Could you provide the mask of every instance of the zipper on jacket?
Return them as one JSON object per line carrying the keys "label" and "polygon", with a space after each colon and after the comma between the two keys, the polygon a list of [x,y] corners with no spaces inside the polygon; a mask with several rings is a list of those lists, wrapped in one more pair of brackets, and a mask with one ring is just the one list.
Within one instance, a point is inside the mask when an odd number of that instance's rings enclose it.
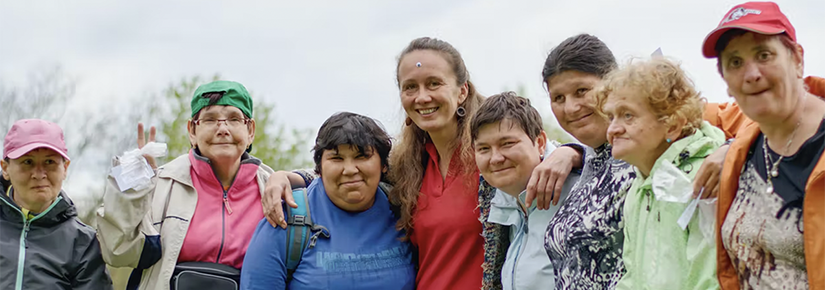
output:
{"label": "zipper on jacket", "polygon": [[231,215],[233,211],[232,210],[229,203],[228,196],[228,195],[226,191],[224,191],[223,197],[224,207],[227,212],[227,213]]}
{"label": "zipper on jacket", "polygon": [[223,210],[221,211],[222,217],[222,225],[221,242],[217,256],[216,263],[220,263],[220,260],[224,246],[225,240],[225,220],[227,211],[230,215],[233,212],[229,206],[228,195],[228,191],[231,187],[234,182],[234,178],[228,189],[223,189],[223,185],[217,175],[213,169],[213,173],[215,176],[216,180],[221,188],[223,192],[223,200],[222,204]]}
{"label": "zipper on jacket", "polygon": [[[216,263],[220,263],[220,260],[224,246],[225,240],[225,222],[226,214],[228,207],[228,197],[227,192],[225,189],[223,192],[224,203],[221,205],[223,206],[223,210],[221,211],[222,215],[222,227],[221,242],[216,260]],[[229,209],[230,213],[231,215],[231,209]]]}
{"label": "zipper on jacket", "polygon": [[229,187],[225,188],[224,187],[217,175],[218,174],[213,171],[214,176],[215,175],[216,180],[223,191],[223,203],[224,211],[228,211],[229,214],[232,214],[232,210],[229,204],[228,196],[228,192],[231,188],[234,182],[234,178],[232,182],[233,183],[230,183]]}
{"label": "zipper on jacket", "polygon": [[234,183],[234,178],[227,189],[223,189],[223,185],[217,175],[213,169],[213,173],[215,176],[216,180],[220,186],[223,191],[223,202],[222,204],[223,210],[221,211],[222,215],[222,225],[221,242],[216,260],[216,263],[220,263],[220,260],[224,246],[225,242],[225,230],[226,226],[225,224],[226,214],[232,214],[232,210],[229,204],[228,196],[228,192],[231,188]]}
{"label": "zipper on jacket", "polygon": [[[23,271],[25,265],[26,243],[27,234],[29,230],[30,221],[24,220],[24,226],[21,232],[21,235],[19,243],[20,244],[18,254],[18,266],[16,275],[15,290],[22,290]],[[24,214],[24,219],[26,218]]]}
{"label": "zipper on jacket", "polygon": [[27,234],[30,229],[30,226],[32,222],[39,219],[49,212],[62,200],[62,196],[58,196],[56,200],[43,212],[39,214],[30,220],[28,220],[27,216],[19,209],[10,204],[6,199],[2,199],[6,204],[21,214],[24,224],[20,237],[18,255],[18,264],[15,283],[15,290],[23,290],[23,274],[25,265],[26,243]]}

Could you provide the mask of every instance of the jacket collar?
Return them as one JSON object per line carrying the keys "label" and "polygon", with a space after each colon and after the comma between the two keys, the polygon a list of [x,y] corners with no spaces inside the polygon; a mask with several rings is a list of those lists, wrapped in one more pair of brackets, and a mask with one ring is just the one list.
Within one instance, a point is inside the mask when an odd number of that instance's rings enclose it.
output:
{"label": "jacket collar", "polygon": [[[192,149],[189,154],[179,156],[170,162],[158,167],[157,174],[158,178],[170,179],[194,189],[195,187],[192,181],[191,168],[192,170],[192,163],[190,160],[190,156]],[[255,164],[259,164],[257,172],[258,186],[263,197],[266,180],[269,176],[271,174],[275,172],[274,170],[251,155],[244,153],[244,156],[249,156],[251,160],[246,162]]]}
{"label": "jacket collar", "polygon": [[516,225],[523,215],[529,215],[536,207],[537,203],[534,203],[524,212],[518,202],[525,205],[526,190],[521,192],[517,198],[496,188],[495,195],[491,202],[491,207],[488,221],[491,222],[507,226]]}
{"label": "jacket collar", "polygon": [[825,79],[813,76],[809,76],[804,79],[805,83],[808,87],[810,93],[820,97],[825,97]]}
{"label": "jacket collar", "polygon": [[[190,150],[189,156],[191,167],[191,172],[198,175],[202,181],[213,182],[216,187],[222,187],[212,167],[212,161],[206,157],[201,155],[198,149]],[[237,171],[234,183],[236,183],[238,176],[249,176],[254,179],[255,173],[261,162],[261,161],[245,152],[241,156],[238,171]],[[254,166],[254,169],[248,168],[250,165]],[[252,173],[248,175],[247,173]]]}
{"label": "jacket collar", "polygon": [[694,134],[685,137],[673,143],[656,161],[650,172],[650,175],[644,179],[641,178],[641,173],[634,167],[637,176],[636,181],[642,181],[641,188],[651,188],[653,177],[661,166],[661,162],[669,162],[684,171],[690,172],[699,170],[699,168],[689,168],[692,160],[696,158],[703,158],[714,152],[724,141],[724,132],[704,120]]}
{"label": "jacket collar", "polygon": [[189,155],[181,155],[170,162],[158,168],[157,175],[160,178],[164,178],[171,179],[177,182],[193,188],[194,188],[190,172],[191,166]]}
{"label": "jacket collar", "polygon": [[[0,191],[1,189],[4,194],[6,191],[11,185],[10,181],[2,177],[2,174],[1,174],[0,175]],[[0,173],[1,173],[3,172],[1,170]]]}
{"label": "jacket collar", "polygon": [[[214,172],[211,167],[211,161],[207,158],[203,156],[196,150],[190,150],[189,154],[180,156],[168,163],[158,168],[157,176],[160,178],[168,178],[188,186],[194,188],[191,175],[193,171],[200,176],[207,176],[214,177]],[[272,173],[270,168],[262,165],[261,161],[245,152],[241,157],[241,165],[250,164],[263,167],[268,173]]]}
{"label": "jacket collar", "polygon": [[[61,191],[52,206],[46,212],[43,216],[33,221],[32,224],[37,225],[52,225],[57,224],[77,216],[77,212],[73,203],[65,192]],[[23,220],[21,216],[21,207],[14,202],[13,198],[4,194],[10,185],[10,182],[0,177],[0,186],[4,192],[0,196],[0,216],[4,219],[13,222],[22,224]]]}

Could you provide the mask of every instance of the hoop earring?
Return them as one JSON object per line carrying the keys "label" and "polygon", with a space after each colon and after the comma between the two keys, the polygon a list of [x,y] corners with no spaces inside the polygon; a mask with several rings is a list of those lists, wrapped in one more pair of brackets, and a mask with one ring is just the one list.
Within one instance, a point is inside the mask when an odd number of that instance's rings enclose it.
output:
{"label": "hoop earring", "polygon": [[411,118],[409,117],[408,116],[405,120],[406,127],[407,126],[413,125],[412,124],[413,122]]}
{"label": "hoop earring", "polygon": [[466,115],[466,111],[464,107],[463,106],[459,106],[456,111],[456,115],[460,117],[464,117]]}

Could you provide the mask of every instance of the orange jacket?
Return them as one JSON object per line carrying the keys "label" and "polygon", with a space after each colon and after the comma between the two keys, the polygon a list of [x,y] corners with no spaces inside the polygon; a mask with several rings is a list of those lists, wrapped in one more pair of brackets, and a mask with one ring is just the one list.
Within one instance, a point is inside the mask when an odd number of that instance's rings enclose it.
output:
{"label": "orange jacket", "polygon": [[732,138],[738,135],[738,130],[753,122],[753,121],[743,114],[739,108],[737,103],[710,103],[706,104],[704,112],[703,119],[707,121],[712,125],[724,131],[726,139]]}
{"label": "orange jacket", "polygon": [[[726,156],[721,175],[716,226],[717,254],[717,268],[720,285],[722,290],[739,290],[740,286],[736,269],[722,243],[721,234],[722,225],[732,204],[737,191],[741,170],[746,162],[749,149],[761,132],[757,124],[748,119],[740,120],[743,116],[721,109],[728,114],[719,114],[720,120],[725,121],[730,118],[732,123],[740,122],[741,127],[727,126],[736,134],[736,139],[731,145]],[[825,290],[825,154],[818,161],[807,182],[803,207],[804,233],[804,250],[810,290]],[[825,98],[825,79],[816,77],[807,77],[805,82],[810,92],[815,95]],[[731,105],[726,109],[730,110],[736,105]]]}
{"label": "orange jacket", "polygon": [[825,97],[825,78],[816,77],[812,76],[808,76],[810,77],[805,78],[805,83],[808,87],[808,89],[810,93],[821,97]]}

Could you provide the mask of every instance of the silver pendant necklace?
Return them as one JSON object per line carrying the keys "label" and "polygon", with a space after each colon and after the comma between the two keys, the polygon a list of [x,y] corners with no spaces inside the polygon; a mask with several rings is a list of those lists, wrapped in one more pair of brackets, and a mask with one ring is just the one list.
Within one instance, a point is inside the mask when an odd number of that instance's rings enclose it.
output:
{"label": "silver pendant necklace", "polygon": [[[771,194],[774,192],[774,189],[771,178],[777,178],[779,174],[778,168],[785,155],[779,154],[779,158],[775,161],[773,161],[771,156],[768,152],[768,140],[767,136],[763,134],[763,150],[765,161],[766,168],[767,184],[766,193]],[[796,133],[800,125],[801,120],[797,122],[797,123],[791,135],[786,144],[785,148],[786,154],[789,149],[792,143]]]}

